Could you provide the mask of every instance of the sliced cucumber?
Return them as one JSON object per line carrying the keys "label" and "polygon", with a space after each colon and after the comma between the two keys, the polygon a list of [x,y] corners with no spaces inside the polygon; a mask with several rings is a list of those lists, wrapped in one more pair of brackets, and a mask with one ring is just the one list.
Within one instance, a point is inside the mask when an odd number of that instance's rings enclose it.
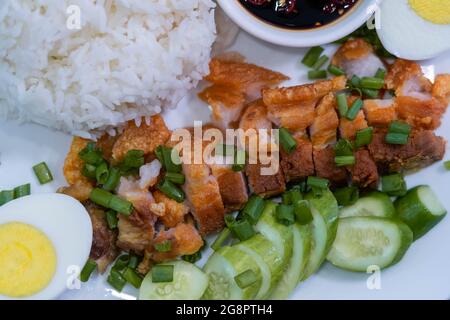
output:
{"label": "sliced cucumber", "polygon": [[332,264],[340,268],[352,271],[361,272],[366,272],[369,266],[375,265],[382,269],[390,266],[398,262],[404,255],[411,244],[413,239],[413,234],[407,225],[400,221],[387,218],[373,217],[350,217],[339,220],[337,235],[331,250],[327,258]]}
{"label": "sliced cucumber", "polygon": [[395,201],[395,206],[399,218],[409,226],[413,232],[414,236],[414,240],[416,240],[424,235],[444,218],[447,212],[448,211],[444,208],[435,194],[429,186],[419,186],[412,189],[404,196]]}
{"label": "sliced cucumber", "polygon": [[337,221],[339,210],[337,202],[331,191],[327,190],[322,193],[321,197],[317,198],[313,194],[309,194],[305,197],[309,200],[311,207],[311,211],[313,215],[313,220],[311,223],[312,230],[311,249],[309,258],[302,280],[306,279],[317,271],[325,259],[332,245],[336,235],[337,225]]}
{"label": "sliced cucumber", "polygon": [[396,211],[392,202],[389,196],[383,193],[375,191],[366,196],[362,197],[354,204],[350,206],[345,207],[340,210],[339,217],[341,218],[359,216],[366,216],[389,217],[393,217]]}
{"label": "sliced cucumber", "polygon": [[293,253],[288,267],[275,289],[273,291],[270,297],[271,300],[286,300],[297,286],[304,273],[309,257],[311,245],[311,225],[303,225],[295,224],[293,230]]}
{"label": "sliced cucumber", "polygon": [[[244,252],[233,247],[226,246],[214,253],[209,259],[204,267],[204,271],[208,274],[209,279],[209,283],[203,298],[209,300],[250,300],[255,298],[261,286],[261,271],[254,259],[249,255]],[[256,274],[258,281],[251,285],[245,288],[240,288],[235,281],[235,277],[250,269]]]}
{"label": "sliced cucumber", "polygon": [[148,273],[142,282],[139,293],[139,300],[196,300],[201,298],[208,286],[208,276],[193,264],[183,261],[175,261],[163,264],[167,264],[174,265],[173,281],[169,283],[152,283],[152,272]]}

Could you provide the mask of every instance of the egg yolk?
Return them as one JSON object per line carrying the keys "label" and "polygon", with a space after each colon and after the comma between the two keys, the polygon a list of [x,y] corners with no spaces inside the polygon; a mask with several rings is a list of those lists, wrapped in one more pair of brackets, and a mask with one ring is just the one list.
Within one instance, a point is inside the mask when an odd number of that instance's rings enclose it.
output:
{"label": "egg yolk", "polygon": [[52,279],[56,269],[56,253],[52,243],[44,233],[30,225],[17,222],[12,222],[6,224],[0,225],[0,294],[11,297],[23,297],[30,296],[40,291],[46,287]]}
{"label": "egg yolk", "polygon": [[409,0],[409,3],[412,9],[420,16],[426,20],[436,24],[450,24],[450,0]]}

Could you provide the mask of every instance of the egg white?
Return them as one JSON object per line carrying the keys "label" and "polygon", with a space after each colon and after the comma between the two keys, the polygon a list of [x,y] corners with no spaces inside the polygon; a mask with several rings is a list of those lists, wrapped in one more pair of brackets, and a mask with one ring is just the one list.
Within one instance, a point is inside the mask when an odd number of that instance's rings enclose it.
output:
{"label": "egg white", "polygon": [[[92,226],[90,218],[85,208],[76,200],[68,196],[60,194],[37,194],[14,200],[0,207],[0,224],[4,224],[10,222],[19,222],[29,224],[43,232],[50,240],[55,248],[57,260],[55,273],[48,286],[39,292],[31,296],[25,297],[22,299],[51,299],[55,298],[67,289],[67,284],[70,276],[73,276],[73,272],[77,267],[82,268],[87,260],[89,256],[92,240]],[[0,295],[0,300],[18,299]],[[76,266],[72,271],[71,266]]]}
{"label": "egg white", "polygon": [[422,60],[435,57],[450,49],[450,25],[436,24],[426,20],[417,14],[410,6],[408,0],[391,0],[387,1],[383,1],[380,6],[380,12],[381,28],[377,30],[380,39],[386,49],[393,54],[400,58],[412,60]]}

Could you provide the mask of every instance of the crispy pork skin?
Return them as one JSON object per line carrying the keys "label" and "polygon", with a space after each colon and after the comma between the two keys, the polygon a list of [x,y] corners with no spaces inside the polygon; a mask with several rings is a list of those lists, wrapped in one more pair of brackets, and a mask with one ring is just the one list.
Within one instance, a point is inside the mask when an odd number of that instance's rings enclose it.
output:
{"label": "crispy pork skin", "polygon": [[309,176],[313,176],[315,171],[314,167],[313,156],[313,147],[311,142],[305,137],[296,137],[297,147],[295,151],[290,154],[286,153],[282,148],[281,153],[281,167],[285,177],[286,182],[295,181],[301,180]]}
{"label": "crispy pork skin", "polygon": [[286,189],[285,179],[281,167],[276,174],[272,175],[261,175],[261,168],[264,168],[264,166],[260,164],[248,164],[246,167],[246,173],[251,191],[260,196],[266,198],[282,194]]}

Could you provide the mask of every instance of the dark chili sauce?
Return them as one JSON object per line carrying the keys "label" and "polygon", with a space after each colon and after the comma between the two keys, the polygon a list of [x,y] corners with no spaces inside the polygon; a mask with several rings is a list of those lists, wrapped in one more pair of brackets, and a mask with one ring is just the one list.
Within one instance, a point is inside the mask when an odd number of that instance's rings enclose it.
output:
{"label": "dark chili sauce", "polygon": [[359,0],[238,0],[246,9],[259,18],[268,22],[274,25],[290,29],[310,29],[320,27],[331,23],[346,14]]}

